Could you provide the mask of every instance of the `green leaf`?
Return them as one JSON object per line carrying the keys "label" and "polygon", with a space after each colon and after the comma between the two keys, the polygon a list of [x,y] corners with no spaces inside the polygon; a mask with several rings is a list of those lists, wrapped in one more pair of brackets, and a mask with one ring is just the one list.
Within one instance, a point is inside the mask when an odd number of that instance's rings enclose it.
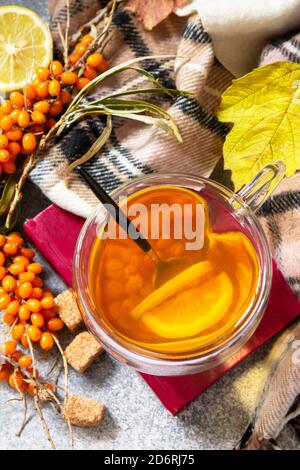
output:
{"label": "green leaf", "polygon": [[7,180],[4,187],[0,201],[0,216],[6,214],[9,208],[10,203],[12,200],[15,192],[16,176],[14,175],[10,175]]}
{"label": "green leaf", "polygon": [[233,123],[233,127],[227,136],[224,146],[224,158],[225,168],[231,170],[235,188],[238,189],[249,181],[266,165],[277,160],[283,161],[286,166],[286,175],[290,176],[300,169],[300,65],[292,62],[279,62],[258,68],[243,77],[233,81],[232,85],[224,92],[217,116],[220,121]]}

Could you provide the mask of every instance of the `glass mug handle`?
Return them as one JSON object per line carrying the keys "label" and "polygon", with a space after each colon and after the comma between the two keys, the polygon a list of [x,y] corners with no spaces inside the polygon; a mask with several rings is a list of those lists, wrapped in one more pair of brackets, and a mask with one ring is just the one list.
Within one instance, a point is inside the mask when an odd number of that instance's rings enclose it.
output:
{"label": "glass mug handle", "polygon": [[254,212],[257,211],[273,192],[285,175],[286,168],[284,163],[281,161],[277,161],[267,165],[247,184],[240,189],[236,194],[243,199],[243,200]]}

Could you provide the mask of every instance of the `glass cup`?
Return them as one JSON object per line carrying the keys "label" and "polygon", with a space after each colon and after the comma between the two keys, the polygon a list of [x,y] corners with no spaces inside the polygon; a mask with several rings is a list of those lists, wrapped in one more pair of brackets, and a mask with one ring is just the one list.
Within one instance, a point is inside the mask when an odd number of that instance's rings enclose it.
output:
{"label": "glass cup", "polygon": [[108,219],[107,213],[101,203],[86,221],[79,235],[75,252],[73,267],[73,285],[78,304],[88,329],[111,355],[118,360],[144,373],[166,376],[187,375],[210,369],[223,362],[240,349],[253,334],[261,320],[268,302],[272,281],[272,263],[271,254],[265,234],[255,212],[271,194],[285,173],[284,163],[277,162],[267,166],[248,184],[236,194],[222,185],[206,178],[182,174],[156,174],[145,176],[132,180],[113,191],[111,196],[118,201],[146,188],[164,185],[178,186],[188,188],[201,194],[208,201],[212,226],[215,231],[239,230],[244,232],[251,240],[256,252],[259,268],[257,286],[253,299],[231,330],[213,344],[199,348],[193,357],[176,356],[175,358],[144,349],[121,337],[108,323],[103,315],[96,308],[89,286],[89,259],[95,240],[103,231]]}

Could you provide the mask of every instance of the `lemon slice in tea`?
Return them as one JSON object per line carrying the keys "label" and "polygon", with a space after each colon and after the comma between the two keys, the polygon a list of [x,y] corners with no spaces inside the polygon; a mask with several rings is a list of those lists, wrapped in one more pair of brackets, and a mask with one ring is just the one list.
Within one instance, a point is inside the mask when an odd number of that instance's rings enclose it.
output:
{"label": "lemon slice in tea", "polygon": [[23,88],[33,77],[35,70],[37,66],[47,66],[51,60],[52,56],[52,37],[48,26],[36,13],[29,9],[17,6],[2,6],[0,10],[0,91],[6,92]]}
{"label": "lemon slice in tea", "polygon": [[212,277],[198,287],[185,290],[174,296],[169,298],[153,309],[143,314],[141,318],[142,322],[152,331],[160,337],[171,339],[180,339],[194,336],[211,327],[221,320],[228,310],[232,302],[233,296],[233,287],[230,279],[226,273],[222,272],[221,274]]}

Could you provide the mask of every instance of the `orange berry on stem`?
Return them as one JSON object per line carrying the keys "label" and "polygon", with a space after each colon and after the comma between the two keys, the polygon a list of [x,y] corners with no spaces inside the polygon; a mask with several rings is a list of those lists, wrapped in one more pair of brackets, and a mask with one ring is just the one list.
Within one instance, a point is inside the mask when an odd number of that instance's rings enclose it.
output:
{"label": "orange berry on stem", "polygon": [[0,149],[5,149],[7,147],[9,142],[7,137],[4,135],[0,135]]}
{"label": "orange berry on stem", "polygon": [[39,300],[42,299],[43,295],[43,291],[41,287],[34,287],[33,289],[32,298],[35,299]]}
{"label": "orange berry on stem", "polygon": [[12,118],[8,115],[3,117],[2,117],[0,121],[0,127],[6,132],[10,130],[12,128],[13,122]]}
{"label": "orange berry on stem", "polygon": [[5,262],[6,262],[6,258],[3,252],[1,250],[0,252],[0,266],[4,266]]}
{"label": "orange berry on stem", "polygon": [[34,111],[31,115],[31,117],[32,121],[38,124],[42,124],[46,122],[46,117],[42,112],[38,111]]}
{"label": "orange berry on stem", "polygon": [[96,69],[95,68],[88,65],[87,65],[83,73],[84,77],[89,78],[91,80],[92,80],[97,77],[98,73]]}
{"label": "orange berry on stem", "polygon": [[[17,264],[23,264],[24,266],[28,266],[30,264],[30,260],[25,256],[21,255],[19,255],[13,258],[13,262]],[[15,237],[15,242],[20,245],[24,243],[24,241],[20,236],[20,240],[18,241]]]}
{"label": "orange berry on stem", "polygon": [[19,263],[15,263],[11,265],[10,266],[8,269],[11,274],[15,276],[25,272],[25,268],[24,264]]}
{"label": "orange berry on stem", "polygon": [[59,331],[63,329],[64,328],[64,324],[62,320],[59,318],[52,318],[47,321],[47,328],[51,331]]}
{"label": "orange berry on stem", "polygon": [[0,347],[0,349],[3,355],[8,356],[12,356],[16,351],[17,345],[17,341],[13,340],[11,340],[3,343]]}
{"label": "orange berry on stem", "polygon": [[39,287],[40,289],[43,285],[43,281],[40,277],[36,276],[35,277],[32,283],[34,287]]}
{"label": "orange berry on stem", "polygon": [[8,381],[10,386],[20,392],[24,390],[26,386],[26,384],[23,379],[23,375],[18,371],[11,374]]}
{"label": "orange berry on stem", "polygon": [[55,305],[54,298],[51,296],[46,296],[41,299],[41,303],[42,309],[46,310],[48,309],[52,309]]}
{"label": "orange berry on stem", "polygon": [[27,308],[32,312],[34,313],[38,313],[41,309],[41,302],[40,304],[39,300],[33,298],[29,298],[26,303]]}
{"label": "orange berry on stem", "polygon": [[49,86],[49,92],[50,96],[54,97],[59,96],[59,95],[61,91],[61,86],[58,80],[54,79],[50,81]]}
{"label": "orange berry on stem", "polygon": [[17,156],[21,151],[22,149],[21,145],[17,142],[9,142],[7,149],[13,157]]}
{"label": "orange berry on stem", "polygon": [[0,280],[2,280],[6,274],[7,272],[7,271],[4,266],[0,266]]}
{"label": "orange berry on stem", "polygon": [[17,108],[22,108],[24,105],[24,97],[22,93],[18,91],[14,91],[10,93],[10,100],[13,105]]}
{"label": "orange berry on stem", "polygon": [[28,368],[32,365],[32,358],[28,355],[21,355],[21,356],[18,361],[18,363],[21,367]]}
{"label": "orange berry on stem", "polygon": [[22,141],[23,148],[27,151],[32,151],[36,148],[37,142],[36,143],[36,138],[33,133],[27,133],[25,134],[24,135]]}
{"label": "orange berry on stem", "polygon": [[11,333],[12,338],[17,341],[20,341],[22,337],[25,332],[25,327],[23,325],[19,324],[15,326],[14,326]]}
{"label": "orange berry on stem", "polygon": [[52,309],[42,310],[42,312],[41,312],[43,315],[45,319],[49,319],[54,318],[57,316],[57,312],[55,308]]}
{"label": "orange berry on stem", "polygon": [[31,316],[31,321],[32,325],[36,326],[38,328],[42,328],[44,326],[45,320],[42,314],[40,313],[33,313]]}
{"label": "orange berry on stem", "polygon": [[48,332],[44,332],[41,337],[40,342],[40,347],[44,350],[48,351],[52,349],[54,345],[54,342],[52,334]]}
{"label": "orange berry on stem", "polygon": [[31,272],[24,272],[19,274],[18,278],[20,282],[26,282],[26,281],[31,283],[32,282],[33,282],[35,278],[35,274]]}
{"label": "orange berry on stem", "polygon": [[4,293],[0,295],[0,310],[2,310],[6,309],[9,304],[11,300],[11,299],[9,295],[10,294]]}
{"label": "orange berry on stem", "polygon": [[59,99],[63,105],[68,104],[70,103],[71,99],[71,94],[66,90],[62,90],[59,96]]}
{"label": "orange berry on stem", "polygon": [[10,114],[10,116],[13,122],[13,124],[17,124],[19,115],[21,111],[20,110],[20,109],[15,108],[17,109],[13,109],[13,110]]}
{"label": "orange berry on stem", "polygon": [[87,34],[83,36],[81,40],[82,43],[88,46],[94,41],[94,36],[91,35],[91,34]]}
{"label": "orange berry on stem", "polygon": [[97,68],[102,64],[105,59],[104,58],[102,54],[98,53],[93,53],[87,57],[86,63],[92,67]]}
{"label": "orange berry on stem", "polygon": [[33,290],[33,287],[31,283],[25,281],[19,286],[18,291],[19,294],[21,298],[25,299],[30,298],[31,295]]}
{"label": "orange berry on stem", "polygon": [[7,242],[11,243],[15,243],[20,246],[24,244],[24,240],[20,234],[19,232],[11,232],[7,237]]}
{"label": "orange berry on stem", "polygon": [[[28,97],[28,99],[32,100],[36,99],[37,95],[36,89],[34,85],[32,84],[27,84],[25,87],[24,92],[25,97],[26,95],[26,100]],[[28,108],[28,103],[27,106]]]}
{"label": "orange berry on stem", "polygon": [[33,325],[30,325],[28,328],[27,332],[29,337],[32,341],[36,342],[40,340],[42,335],[42,331],[37,327]]}
{"label": "orange berry on stem", "polygon": [[28,126],[30,122],[30,114],[26,111],[20,111],[18,117],[18,125],[22,128],[24,128]]}
{"label": "orange berry on stem", "polygon": [[0,381],[4,382],[9,380],[10,373],[7,366],[5,365],[1,365],[0,368]]}
{"label": "orange berry on stem", "polygon": [[77,78],[79,79],[77,80],[75,85],[78,90],[80,90],[82,89],[89,84],[91,80],[89,78],[83,77],[79,77],[81,78]]}
{"label": "orange berry on stem", "polygon": [[37,85],[37,94],[39,98],[44,99],[48,97],[49,93],[49,86],[48,82],[42,82]]}
{"label": "orange berry on stem", "polygon": [[2,280],[2,286],[6,292],[10,292],[14,290],[16,286],[16,282],[13,276],[7,275]]}
{"label": "orange berry on stem", "polygon": [[29,272],[33,272],[35,274],[40,274],[43,270],[41,263],[37,262],[35,263],[30,263],[27,267],[27,271]]}
{"label": "orange berry on stem", "polygon": [[48,112],[50,108],[50,104],[46,101],[42,101],[37,101],[34,105],[34,111],[38,111],[44,114],[48,113]]}
{"label": "orange berry on stem", "polygon": [[20,251],[21,255],[24,256],[30,260],[34,258],[35,254],[35,252],[30,248],[26,247],[22,247]]}
{"label": "orange berry on stem", "polygon": [[30,319],[31,315],[31,313],[27,306],[25,304],[20,306],[18,314],[20,319],[21,320],[28,321]]}
{"label": "orange berry on stem", "polygon": [[10,326],[12,326],[13,325],[15,321],[15,317],[11,315],[6,313],[2,317],[4,323]]}
{"label": "orange berry on stem", "polygon": [[55,60],[51,62],[50,67],[50,71],[53,76],[57,76],[62,74],[64,70],[62,63],[59,61]]}
{"label": "orange berry on stem", "polygon": [[74,72],[68,71],[70,72],[64,72],[61,77],[62,82],[67,85],[72,85],[76,83],[77,78],[77,74]]}
{"label": "orange berry on stem", "polygon": [[0,234],[0,247],[3,247],[6,242],[6,237],[4,235]]}
{"label": "orange berry on stem", "polygon": [[26,334],[24,334],[21,339],[21,343],[24,348],[29,348],[29,344],[28,339]]}
{"label": "orange berry on stem", "polygon": [[15,300],[14,300],[10,302],[6,309],[6,313],[10,315],[15,316],[18,314],[20,306],[20,302]]}
{"label": "orange berry on stem", "polygon": [[68,60],[70,64],[71,65],[75,65],[77,62],[81,57],[81,55],[77,52],[73,52],[68,58]]}
{"label": "orange berry on stem", "polygon": [[9,174],[14,174],[16,171],[16,166],[14,162],[13,161],[9,161],[7,162],[2,164],[2,166],[4,173]]}
{"label": "orange berry on stem", "polygon": [[49,114],[51,116],[55,116],[59,115],[62,111],[63,110],[63,106],[61,102],[58,100],[54,102],[53,102],[50,107]]}
{"label": "orange berry on stem", "polygon": [[13,128],[9,130],[6,133],[7,138],[11,141],[19,141],[22,139],[23,135],[23,133],[21,129],[17,128]]}
{"label": "orange berry on stem", "polygon": [[11,157],[10,153],[5,149],[1,149],[0,152],[0,161],[1,163],[5,163],[9,161]]}
{"label": "orange berry on stem", "polygon": [[3,115],[7,115],[11,113],[13,109],[13,106],[10,100],[4,100],[1,105],[1,108],[0,108],[3,113]]}
{"label": "orange berry on stem", "polygon": [[17,363],[19,359],[22,355],[22,352],[21,351],[17,351],[12,355],[12,359],[16,361]]}
{"label": "orange berry on stem", "polygon": [[84,54],[88,46],[85,44],[81,42],[81,43],[76,44],[75,49],[75,50],[81,57]]}
{"label": "orange berry on stem", "polygon": [[49,69],[45,67],[39,66],[36,70],[36,74],[39,79],[43,81],[45,81],[49,78],[50,74],[50,70]]}
{"label": "orange berry on stem", "polygon": [[18,253],[19,247],[15,242],[7,242],[3,247],[3,252],[8,255],[16,255]]}

